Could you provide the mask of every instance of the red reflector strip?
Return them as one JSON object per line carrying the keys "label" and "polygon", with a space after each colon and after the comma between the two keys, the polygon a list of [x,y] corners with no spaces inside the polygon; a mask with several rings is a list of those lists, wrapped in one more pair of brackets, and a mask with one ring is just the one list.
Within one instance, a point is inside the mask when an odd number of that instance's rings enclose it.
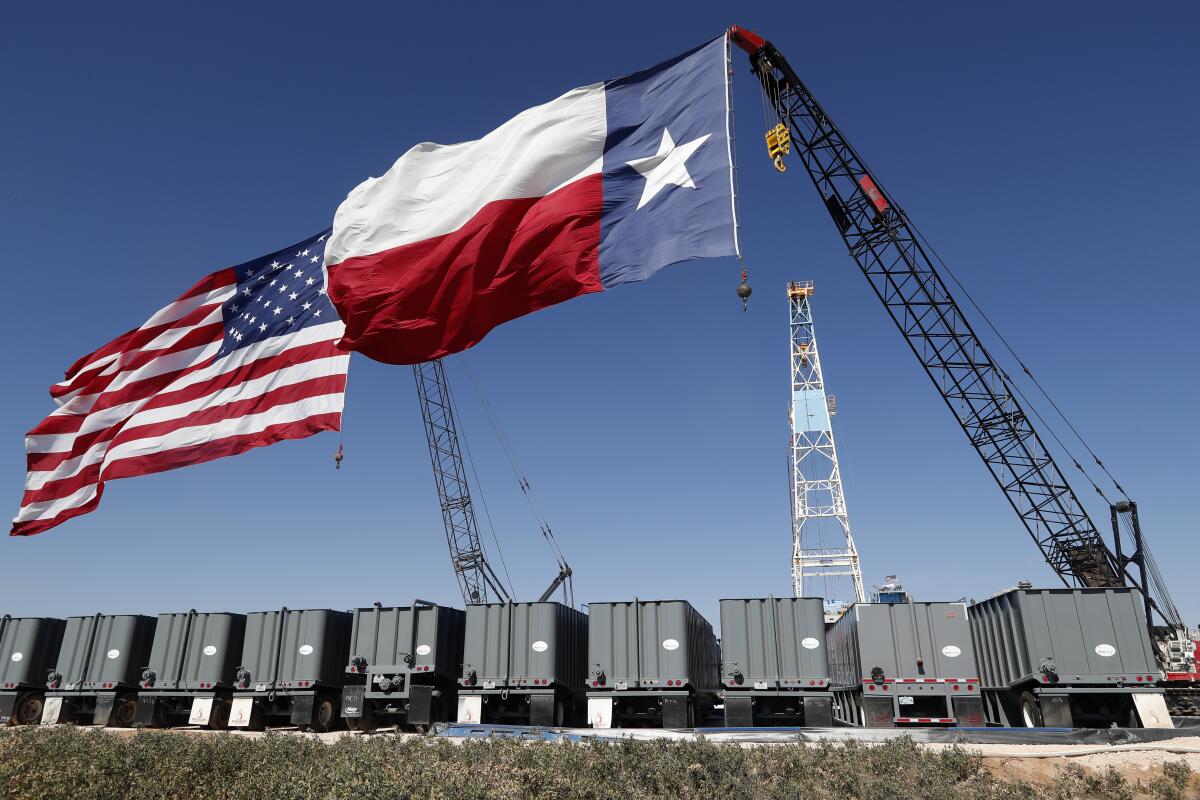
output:
{"label": "red reflector strip", "polygon": [[924,718],[902,717],[895,718],[895,722],[900,723],[955,723],[955,718]]}
{"label": "red reflector strip", "polygon": [[863,175],[858,181],[859,186],[867,197],[878,211],[882,212],[887,208],[889,204],[869,175]]}

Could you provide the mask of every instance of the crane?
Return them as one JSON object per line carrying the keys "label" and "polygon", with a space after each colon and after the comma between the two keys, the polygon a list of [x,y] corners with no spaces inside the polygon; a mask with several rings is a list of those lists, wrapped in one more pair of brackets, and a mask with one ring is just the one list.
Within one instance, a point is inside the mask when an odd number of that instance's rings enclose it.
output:
{"label": "crane", "polygon": [[[414,375],[453,570],[465,603],[487,603],[494,597],[498,602],[512,602],[512,598],[490,564],[482,545],[461,449],[452,396],[441,359],[413,365]],[[545,602],[561,587],[567,605],[573,606],[572,570],[555,544],[559,572],[538,600]],[[542,533],[551,542],[552,535],[543,520]],[[528,481],[521,477],[522,489],[528,497]]]}
{"label": "crane", "polygon": [[[937,269],[928,244],[775,46],[750,30],[733,25],[728,37],[748,54],[752,71],[761,84],[768,112],[767,150],[779,173],[786,170],[785,156],[795,153],[812,182],[850,254],[1053,571],[1067,586],[1137,588],[1144,598],[1146,621],[1168,679],[1197,686],[1196,647],[1171,598],[1140,531],[1135,504],[1127,498],[1111,505],[1114,548],[1110,548],[1074,492],[1030,418],[1011,378],[992,358]],[[1133,547],[1127,552],[1122,543],[1122,526]]]}

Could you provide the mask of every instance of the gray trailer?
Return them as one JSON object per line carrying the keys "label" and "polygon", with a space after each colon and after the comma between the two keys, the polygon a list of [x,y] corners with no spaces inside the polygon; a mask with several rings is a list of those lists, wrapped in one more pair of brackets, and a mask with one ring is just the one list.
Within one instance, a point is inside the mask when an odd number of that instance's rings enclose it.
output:
{"label": "gray trailer", "polygon": [[813,727],[832,727],[833,697],[825,637],[823,600],[819,598],[767,598],[720,600],[721,638],[721,675],[726,727],[749,727],[759,725],[803,725]]}
{"label": "gray trailer", "polygon": [[61,646],[65,624],[65,620],[50,618],[14,618],[7,615],[0,617],[0,726],[34,724],[40,721],[45,701],[46,676],[54,664]]}
{"label": "gray trailer", "polygon": [[585,644],[589,623],[587,615],[556,602],[511,603],[469,604],[466,611],[463,662],[457,698],[457,721],[468,723],[506,723],[544,725],[575,724],[581,711],[585,672]]}
{"label": "gray trailer", "polygon": [[345,664],[351,625],[351,613],[324,609],[294,610],[283,608],[277,611],[255,612],[247,615],[244,642],[235,677],[234,695],[228,723],[229,727],[260,729],[272,723],[296,726],[303,730],[325,731],[337,726],[340,695],[345,683]]}
{"label": "gray trailer", "polygon": [[380,725],[403,725],[424,732],[433,722],[450,721],[454,716],[459,672],[462,664],[465,615],[462,610],[415,599],[410,606],[361,608],[354,611],[341,712],[351,730],[371,731]]}
{"label": "gray trailer", "polygon": [[685,600],[650,601],[635,600],[630,602],[591,603],[589,607],[587,722],[595,728],[636,727],[690,728],[703,723],[714,708],[719,688],[720,651],[710,623]]}
{"label": "gray trailer", "polygon": [[246,620],[245,615],[221,612],[201,613],[193,611],[159,614],[147,667],[141,674],[135,727],[165,727],[188,725],[217,729],[224,728],[228,720],[238,661],[241,657]]}
{"label": "gray trailer", "polygon": [[982,726],[983,716],[979,677],[974,656],[965,603],[913,602],[896,604],[856,603],[825,632],[835,696],[834,717],[847,724],[868,727],[921,726]]}
{"label": "gray trailer", "polygon": [[153,617],[137,615],[96,615],[67,618],[61,646],[53,667],[46,679],[47,690],[42,724],[70,722],[116,727],[130,727],[136,714],[138,684],[143,669],[148,662],[156,621]]}
{"label": "gray trailer", "polygon": [[1172,727],[1161,688],[1155,685],[1162,677],[1145,624],[1143,599],[1134,588],[1057,588],[1053,589],[1013,589],[970,606],[970,629],[979,662],[987,720],[994,725],[1036,727],[1098,727],[1121,726]]}

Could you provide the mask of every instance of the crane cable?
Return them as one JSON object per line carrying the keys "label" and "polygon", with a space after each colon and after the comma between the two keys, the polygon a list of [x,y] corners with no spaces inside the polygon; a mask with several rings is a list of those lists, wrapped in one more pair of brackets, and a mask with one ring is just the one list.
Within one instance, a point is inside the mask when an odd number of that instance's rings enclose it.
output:
{"label": "crane cable", "polygon": [[[939,264],[950,276],[952,280],[986,324],[1060,418],[1125,500],[1129,499],[1126,492],[1060,407],[988,316],[974,299],[955,273],[943,259],[931,243],[911,220],[906,220],[933,255]],[[1052,428],[1037,411],[1033,403],[1022,395],[1062,449],[1075,461],[1075,465],[1092,483],[1097,492],[1107,501],[1108,499],[1078,462],[1071,452],[1061,441]],[[1005,372],[1005,378],[1011,382],[1011,377]],[[1014,388],[1020,395],[1020,390],[1014,384]]]}
{"label": "crane cable", "polygon": [[561,570],[568,568],[566,558],[557,541],[549,522],[538,503],[528,479],[519,465],[514,448],[504,431],[499,419],[464,352],[460,358],[488,419],[499,441],[519,486],[532,512],[544,538],[549,545]]}
{"label": "crane cable", "polygon": [[489,529],[508,587],[509,597],[516,597],[511,578],[493,522],[469,446],[468,438],[463,427],[463,418],[459,412],[447,380],[446,393],[460,433],[459,440],[462,445],[469,467],[474,478],[474,487],[475,493],[479,498]]}
{"label": "crane cable", "polygon": [[[986,324],[1057,414],[1122,496],[1128,500],[1127,493],[1054,400],[980,306],[932,244],[914,222],[897,205],[897,210],[903,215],[906,221]],[[1007,372],[997,364],[996,368],[1016,394],[1022,399],[1049,434],[1101,498],[1111,504],[1110,500],[1090,474],[1061,439],[1032,402],[1015,383]],[[773,93],[764,82],[762,86],[763,109],[765,124],[770,125],[773,116],[783,122],[785,116],[778,85]],[[887,194],[881,180],[868,169],[877,185]],[[866,168],[865,160],[858,157]]]}

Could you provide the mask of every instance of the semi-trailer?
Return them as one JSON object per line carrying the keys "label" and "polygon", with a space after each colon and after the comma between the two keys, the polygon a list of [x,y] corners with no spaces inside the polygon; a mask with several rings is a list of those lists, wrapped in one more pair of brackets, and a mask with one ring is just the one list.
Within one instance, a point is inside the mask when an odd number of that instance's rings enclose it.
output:
{"label": "semi-trailer", "polygon": [[345,682],[345,668],[352,618],[348,612],[325,609],[292,610],[285,607],[277,611],[255,612],[247,615],[244,640],[239,664],[234,674],[236,680],[228,726],[259,729],[273,723],[320,731],[330,730],[337,724],[341,693]]}
{"label": "semi-trailer", "polygon": [[729,727],[746,727],[762,725],[803,725],[811,727],[831,727],[833,698],[825,638],[824,605],[821,598],[767,598],[720,600],[721,641],[721,675],[725,725]]}
{"label": "semi-trailer", "polygon": [[457,680],[462,663],[465,615],[462,610],[415,599],[410,606],[384,607],[380,604],[354,610],[341,712],[351,730],[370,731],[381,725],[403,725],[423,732],[434,722],[449,720],[456,710]]}
{"label": "semi-trailer", "polygon": [[60,650],[66,622],[61,619],[40,617],[16,618],[6,615],[0,618],[0,726],[37,724],[41,719],[45,701],[46,675],[53,666]]}
{"label": "semi-trailer", "polygon": [[711,625],[688,601],[673,600],[589,603],[587,723],[594,728],[636,727],[690,728],[705,721],[715,706],[719,689],[720,650]]}
{"label": "semi-trailer", "polygon": [[979,677],[973,652],[965,602],[910,602],[897,604],[855,603],[825,632],[835,697],[834,716],[843,723],[867,727],[889,727],[909,725],[976,726],[984,724]]}
{"label": "semi-trailer", "polygon": [[148,664],[141,674],[134,727],[167,727],[187,725],[216,729],[224,728],[229,718],[238,661],[241,657],[246,623],[246,615],[223,612],[190,612],[164,613],[158,616]]}
{"label": "semi-trailer", "polygon": [[508,723],[558,726],[575,723],[580,712],[585,672],[586,646],[589,616],[558,602],[545,602],[471,604],[466,610],[462,672],[458,682],[457,721],[467,723]]}
{"label": "semi-trailer", "polygon": [[1141,594],[1134,588],[1015,588],[970,606],[970,630],[978,660],[987,722],[1003,726],[1049,727],[1172,727],[1162,688],[1156,685],[1162,677],[1146,627]]}
{"label": "semi-trailer", "polygon": [[156,621],[153,617],[138,615],[96,615],[67,618],[61,646],[53,667],[46,678],[47,691],[41,722],[45,724],[72,722],[115,727],[130,727],[136,714],[138,686],[142,671],[148,662]]}

